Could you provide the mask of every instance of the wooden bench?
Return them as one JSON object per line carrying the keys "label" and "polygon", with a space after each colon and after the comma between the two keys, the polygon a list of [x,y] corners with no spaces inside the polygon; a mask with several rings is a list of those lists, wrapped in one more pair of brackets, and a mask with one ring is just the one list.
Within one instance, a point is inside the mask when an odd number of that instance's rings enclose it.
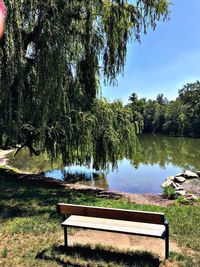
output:
{"label": "wooden bench", "polygon": [[165,239],[165,258],[167,259],[169,256],[169,228],[167,220],[163,213],[148,212],[144,211],[130,210],[96,207],[59,203],[57,206],[57,211],[63,215],[64,220],[61,225],[63,226],[64,230],[64,242],[66,247],[68,245],[67,238],[67,227],[72,227],[85,228],[89,229],[106,231],[129,234],[152,237],[157,238]]}

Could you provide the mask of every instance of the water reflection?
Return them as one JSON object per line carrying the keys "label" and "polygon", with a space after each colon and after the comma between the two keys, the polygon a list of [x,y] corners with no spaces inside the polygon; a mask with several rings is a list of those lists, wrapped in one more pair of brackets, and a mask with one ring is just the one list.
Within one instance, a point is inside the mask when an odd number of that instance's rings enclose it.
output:
{"label": "water reflection", "polygon": [[74,183],[74,182],[88,185],[98,187],[108,188],[114,190],[136,193],[159,193],[162,191],[160,185],[168,175],[173,175],[186,169],[193,170],[200,170],[200,164],[199,160],[200,156],[200,139],[185,138],[179,137],[172,137],[148,134],[139,136],[139,142],[134,147],[129,155],[127,155],[124,159],[121,154],[119,159],[115,168],[107,161],[107,168],[101,171],[93,169],[92,162],[89,167],[76,165],[64,168],[59,160],[51,166],[50,162],[46,154],[38,157],[29,158],[27,151],[21,151],[16,158],[11,157],[9,164],[23,171],[37,173],[44,172],[44,175],[58,179],[63,179],[64,181]]}
{"label": "water reflection", "polygon": [[57,179],[61,179],[68,183],[74,183],[81,182],[81,184],[85,184],[86,185],[88,184],[95,187],[109,188],[105,173],[102,171],[98,171],[92,168],[90,168],[83,166],[73,165],[75,166],[65,167],[62,169],[55,169],[42,173],[47,177],[51,177]]}
{"label": "water reflection", "polygon": [[153,165],[158,164],[161,168],[165,168],[168,164],[172,164],[174,166],[184,169],[196,170],[200,168],[199,164],[200,152],[200,139],[187,138],[181,137],[172,137],[161,135],[146,134],[139,136],[140,146],[136,153],[133,157],[132,163],[134,167],[138,167],[142,164],[148,164]]}

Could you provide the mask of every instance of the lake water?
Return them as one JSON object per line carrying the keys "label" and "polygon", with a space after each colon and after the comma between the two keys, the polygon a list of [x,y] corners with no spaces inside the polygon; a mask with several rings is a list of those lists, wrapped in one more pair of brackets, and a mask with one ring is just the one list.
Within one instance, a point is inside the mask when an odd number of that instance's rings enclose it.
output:
{"label": "lake water", "polygon": [[24,171],[29,171],[37,173],[44,172],[43,174],[48,177],[65,180],[67,182],[74,182],[86,185],[104,188],[114,190],[132,193],[161,193],[162,191],[161,185],[167,176],[174,175],[187,169],[195,171],[196,170],[200,170],[200,139],[185,138],[179,137],[173,137],[149,134],[139,136],[139,144],[131,159],[124,159],[118,162],[118,167],[113,170],[111,165],[110,168],[106,170],[97,171],[91,168],[82,166],[73,166],[61,168],[58,163],[51,168],[47,156],[30,158],[25,154],[28,152],[20,152],[16,158],[11,158],[10,163],[11,165]]}

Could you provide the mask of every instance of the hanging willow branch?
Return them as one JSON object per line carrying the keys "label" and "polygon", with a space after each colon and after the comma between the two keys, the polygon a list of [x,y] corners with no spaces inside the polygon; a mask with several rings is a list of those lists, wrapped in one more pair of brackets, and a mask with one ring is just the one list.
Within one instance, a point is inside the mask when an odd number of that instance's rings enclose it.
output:
{"label": "hanging willow branch", "polygon": [[[95,101],[99,91],[100,66],[102,66],[105,82],[112,83],[118,74],[123,71],[126,57],[127,42],[132,37],[139,39],[140,33],[145,32],[149,26],[154,28],[157,20],[164,19],[168,17],[168,2],[164,0],[137,0],[133,6],[125,0],[53,0],[49,1],[33,0],[17,0],[13,1],[5,0],[7,11],[6,25],[4,37],[0,41],[0,145],[5,147],[9,145],[26,144],[30,139],[30,131],[24,131],[28,124],[31,128],[31,146],[49,153],[52,159],[56,158],[58,154],[62,153],[64,161],[73,162],[86,160],[95,155],[97,163],[115,154],[118,144],[133,141],[135,129],[131,126],[126,113],[121,105],[121,120],[116,119],[115,105]],[[106,123],[100,116],[106,117],[112,113]],[[109,110],[104,109],[104,103]],[[126,136],[127,140],[122,139]]]}

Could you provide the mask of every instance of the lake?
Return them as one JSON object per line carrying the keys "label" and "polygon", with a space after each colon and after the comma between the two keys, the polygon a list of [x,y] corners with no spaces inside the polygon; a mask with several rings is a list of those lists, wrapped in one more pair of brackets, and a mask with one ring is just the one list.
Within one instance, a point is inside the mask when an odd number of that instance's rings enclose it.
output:
{"label": "lake", "polygon": [[51,177],[57,179],[61,179],[67,182],[74,182],[86,185],[98,187],[131,193],[152,193],[157,194],[162,192],[161,185],[167,176],[174,175],[187,169],[194,171],[196,170],[200,170],[200,139],[177,137],[172,137],[160,135],[146,134],[139,136],[139,144],[130,158],[125,158],[117,162],[117,167],[113,168],[110,163],[110,167],[105,170],[96,170],[91,167],[81,166],[76,165],[72,166],[61,167],[61,163],[55,162],[52,167],[46,154],[38,157],[29,157],[27,150],[20,151],[16,157],[11,157],[8,163],[12,166],[26,172],[42,173],[47,177]]}

